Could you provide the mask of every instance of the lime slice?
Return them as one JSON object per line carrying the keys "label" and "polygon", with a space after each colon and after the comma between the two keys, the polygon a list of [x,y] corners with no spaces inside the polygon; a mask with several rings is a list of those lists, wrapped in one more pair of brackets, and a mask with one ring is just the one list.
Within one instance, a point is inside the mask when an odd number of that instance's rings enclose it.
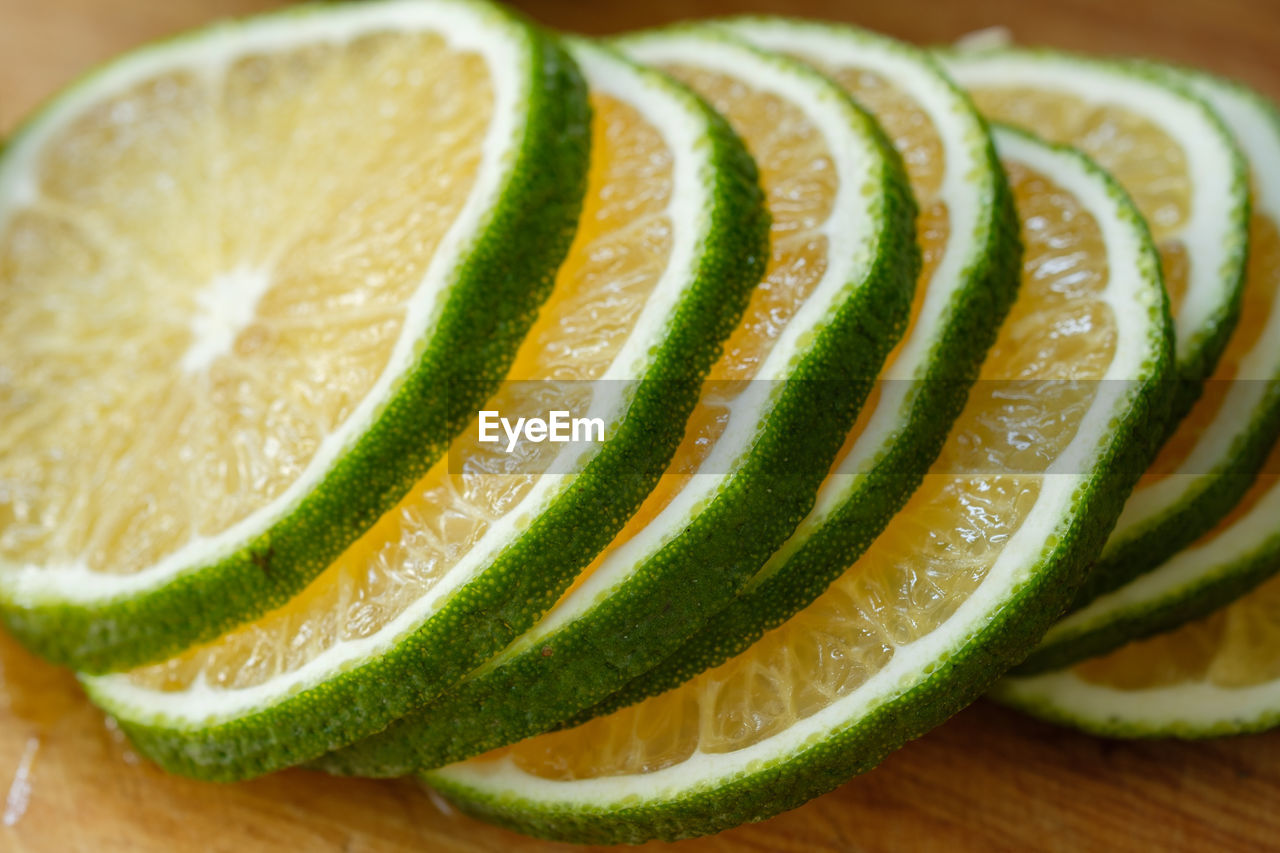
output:
{"label": "lime slice", "polygon": [[[1120,510],[1123,496],[1151,458],[1143,436],[1167,403],[1173,371],[1172,327],[1159,277],[1157,252],[1139,215],[1120,188],[1081,156],[1002,129],[995,136],[1022,219],[1025,251],[1021,292],[985,364],[978,382],[932,473],[866,553],[809,606],[731,660],[674,690],[572,729],[550,734],[426,774],[426,779],[465,810],[535,835],[582,841],[637,841],[702,834],[783,811],[835,786],[971,701],[1003,668],[1018,659],[1057,613]],[[1056,423],[1029,449],[1021,439],[1025,429]],[[992,460],[1026,473],[990,474]],[[1009,405],[1010,394],[1021,388],[1020,405]]]}
{"label": "lime slice", "polygon": [[[1167,427],[1171,433],[1190,408],[1217,364],[1236,323],[1242,297],[1248,229],[1247,170],[1243,159],[1217,115],[1166,70],[1148,66],[1126,65],[1047,51],[993,49],[944,54],[945,64],[987,117],[1023,126],[1051,140],[1077,145],[1120,180],[1144,215],[1161,252],[1164,278],[1175,320],[1179,374],[1184,381]],[[1240,463],[1237,447],[1215,446],[1216,457],[1189,459],[1191,444],[1218,411],[1222,395],[1214,390],[1189,414],[1188,423],[1159,458],[1157,471],[1138,487],[1076,602],[1081,605],[1103,591],[1156,566],[1211,526],[1231,504],[1208,486],[1213,481],[1184,476],[1160,477],[1157,472],[1195,464],[1201,472]],[[1218,484],[1239,493],[1248,484],[1245,477]]]}
{"label": "lime slice", "polygon": [[392,775],[472,755],[546,730],[600,701],[657,662],[731,600],[812,508],[814,497],[854,420],[850,394],[860,403],[906,320],[917,264],[907,177],[877,128],[839,89],[800,63],[759,52],[713,28],[690,26],[629,37],[621,43],[630,55],[681,78],[728,118],[758,161],[773,220],[772,258],[751,305],[717,366],[684,442],[663,482],[573,589],[537,625],[478,671],[419,711],[321,765],[327,770]]}
{"label": "lime slice", "polygon": [[[1189,84],[1217,108],[1245,152],[1251,169],[1253,190],[1250,251],[1243,315],[1206,393],[1162,450],[1154,468],[1162,473],[1145,475],[1127,504],[1123,519],[1166,513],[1177,523],[1199,532],[1206,521],[1218,521],[1243,499],[1252,504],[1265,482],[1246,494],[1280,429],[1280,247],[1280,115],[1269,103],[1247,90],[1198,73],[1188,77]],[[1188,550],[1179,551],[1163,564],[1095,598],[1056,624],[1019,670],[1026,673],[1055,669],[1109,651],[1135,638],[1167,630],[1218,607],[1258,580],[1266,561],[1206,558],[1203,539],[1235,538],[1241,534],[1225,532],[1230,523],[1219,525]],[[1240,542],[1241,554],[1253,553],[1261,542]],[[1280,456],[1263,469],[1275,474]],[[1161,486],[1170,479],[1184,481],[1172,486]],[[1160,459],[1174,463],[1165,468]]]}
{"label": "lime slice", "polygon": [[[1138,640],[1072,666],[1027,677],[1006,677],[992,689],[993,698],[1048,720],[1105,736],[1196,738],[1263,731],[1280,724],[1280,576],[1280,535],[1275,526],[1280,514],[1280,477],[1271,474],[1262,476],[1235,513],[1209,535],[1149,575],[1122,589],[1120,594],[1145,595],[1141,614],[1131,621],[1115,616],[1115,631],[1141,637],[1151,624],[1178,624],[1176,629]],[[1148,578],[1162,581],[1158,590]]]}
{"label": "lime slice", "polygon": [[599,49],[579,44],[572,51],[588,77],[595,118],[587,197],[579,229],[548,302],[516,355],[508,383],[485,404],[514,418],[552,406],[602,418],[605,442],[507,444],[482,442],[477,420],[405,498],[294,599],[254,622],[158,664],[84,681],[91,696],[117,718],[141,751],[177,773],[225,779],[249,776],[303,761],[372,733],[415,708],[499,651],[534,621],[611,538],[647,495],[675,452],[705,376],[745,307],[764,264],[767,218],[752,159],[725,123],[692,95]]}
{"label": "lime slice", "polygon": [[130,54],[84,79],[35,116],[4,149],[0,164],[0,606],[8,626],[29,646],[51,659],[94,673],[155,660],[244,622],[287,600],[391,507],[437,458],[504,374],[571,240],[587,168],[587,104],[581,81],[560,49],[528,26],[488,4],[447,0],[308,8],[211,28]]}
{"label": "lime slice", "polygon": [[1018,281],[1017,221],[1010,193],[983,124],[967,100],[924,53],[895,40],[851,28],[773,18],[745,18],[721,23],[757,45],[808,61],[846,89],[881,122],[904,161],[921,212],[916,231],[925,258],[908,331],[885,365],[873,400],[847,438],[840,462],[823,484],[814,509],[737,598],[661,664],[640,676],[589,713],[594,716],[660,693],[733,656],[819,595],[831,580],[860,555],[907,500],[939,452],[1015,294]]}

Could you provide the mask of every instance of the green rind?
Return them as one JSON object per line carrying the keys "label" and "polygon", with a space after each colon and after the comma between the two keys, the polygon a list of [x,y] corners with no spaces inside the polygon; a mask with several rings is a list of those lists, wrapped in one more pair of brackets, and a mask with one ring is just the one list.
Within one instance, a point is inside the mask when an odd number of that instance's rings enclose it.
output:
{"label": "green rind", "polygon": [[[528,120],[514,165],[494,211],[458,270],[447,302],[417,366],[403,379],[370,428],[353,443],[310,494],[268,529],[224,559],[187,571],[148,591],[90,604],[61,601],[22,606],[9,599],[0,600],[0,617],[23,643],[45,658],[87,673],[120,671],[168,657],[195,644],[212,639],[287,602],[395,504],[443,453],[452,437],[463,430],[480,404],[497,388],[554,280],[555,273],[572,240],[585,188],[590,115],[585,86],[570,57],[548,36],[507,11],[476,1],[501,25],[524,34],[529,50],[529,90],[523,95]],[[334,5],[314,5],[275,13],[291,16],[326,14]],[[189,41],[216,30],[211,28],[180,37]],[[218,27],[251,27],[257,18]],[[91,86],[98,71],[76,85]],[[40,113],[26,127],[39,123]]]}
{"label": "green rind", "polygon": [[[1271,378],[1269,391],[1236,437],[1225,457],[1209,472],[1199,478],[1195,487],[1163,512],[1113,538],[1073,604],[1074,610],[1152,570],[1211,530],[1239,502],[1255,480],[1280,432],[1280,370]],[[1078,653],[1070,651],[1065,644],[1076,642],[1065,635],[1038,649],[1018,671],[1033,672],[1060,666],[1093,655],[1083,649],[1103,647],[1085,638]],[[1265,111],[1280,134],[1280,115],[1274,106],[1246,87],[1211,77],[1218,84],[1227,84]],[[1144,67],[1173,76],[1184,74],[1209,75],[1148,63]]]}
{"label": "green rind", "polygon": [[[601,700],[667,656],[712,614],[725,607],[811,510],[815,496],[884,359],[905,326],[921,258],[914,240],[915,206],[899,158],[874,121],[855,106],[860,132],[872,137],[883,159],[872,215],[883,224],[872,269],[818,335],[781,390],[746,461],[704,510],[589,612],[525,650],[472,675],[428,705],[371,738],[321,760],[316,766],[334,773],[388,776],[452,762],[550,729]],[[770,58],[828,87],[832,85],[806,67],[780,57]],[[686,29],[679,27],[629,38],[652,38]],[[694,25],[693,31],[733,41],[721,33]],[[842,92],[831,93],[853,106]]]}
{"label": "green rind", "polygon": [[1212,569],[1192,583],[1181,586],[1140,607],[1125,608],[1105,623],[1064,636],[1061,640],[1037,648],[1025,662],[1011,671],[1014,676],[1033,675],[1060,669],[1115,650],[1131,642],[1169,631],[1231,603],[1280,571],[1280,531],[1248,553]]}
{"label": "green rind", "polygon": [[[982,209],[989,215],[976,234],[981,255],[960,274],[964,284],[955,290],[943,321],[945,330],[927,355],[928,370],[914,378],[909,413],[889,447],[825,521],[765,582],[743,593],[658,666],[639,676],[601,703],[565,723],[571,725],[613,711],[665,691],[738,654],[820,595],[835,578],[857,559],[912,494],[941,450],[952,424],[963,408],[986,354],[1015,297],[1019,283],[1020,253],[1017,213],[1002,169],[988,138],[984,153],[989,172],[971,176],[972,181],[984,180]],[[884,43],[892,40],[854,28],[823,25],[827,31],[837,29],[856,39]],[[792,20],[764,18],[759,20],[774,26],[797,26]],[[917,54],[926,65],[935,66],[925,53]],[[894,46],[917,55],[913,48],[894,42]],[[955,88],[957,98],[967,103],[967,97]]]}
{"label": "green rind", "polygon": [[666,338],[655,354],[618,429],[574,481],[491,564],[388,653],[327,679],[321,684],[252,713],[202,728],[188,728],[113,705],[90,681],[85,686],[91,698],[113,714],[139,751],[170,771],[203,779],[232,780],[259,775],[312,759],[374,733],[420,707],[507,646],[550,608],[577,574],[609,542],[650,491],[677,448],[704,378],[738,321],[764,268],[769,223],[753,160],[725,122],[687,94],[683,96],[709,120],[706,140],[713,164],[712,211],[696,274],[670,321]]}
{"label": "green rind", "polygon": [[[1018,661],[1064,608],[1123,507],[1124,498],[1156,452],[1149,435],[1165,422],[1173,399],[1173,333],[1166,303],[1160,328],[1159,356],[1148,364],[1128,416],[1115,426],[1115,439],[1098,458],[1095,471],[1078,493],[1068,527],[1041,555],[1031,574],[1034,579],[1016,591],[954,656],[909,690],[882,704],[835,735],[796,754],[743,774],[712,790],[694,791],[655,803],[597,809],[587,806],[551,807],[517,797],[491,795],[429,771],[421,777],[465,813],[536,837],[585,843],[638,843],[652,839],[673,840],[717,832],[743,823],[758,821],[798,806],[869,769],[906,742],[926,732],[977,698],[1003,671]],[[1121,188],[1094,166],[1090,168],[1107,180],[1112,196],[1121,203],[1132,225],[1146,234],[1146,226]],[[1153,283],[1160,280],[1158,258],[1149,242],[1142,275]]]}
{"label": "green rind", "polygon": [[[1241,500],[1255,480],[1256,472],[1264,463],[1276,430],[1280,425],[1280,412],[1273,409],[1270,413],[1260,413],[1250,428],[1250,433],[1233,444],[1231,460],[1204,476],[1195,489],[1170,509],[1105,551],[1077,595],[1068,612],[1078,610],[1103,595],[1119,588],[1158,567],[1206,533]],[[1025,662],[1026,672],[1044,669],[1050,657],[1038,650]],[[1055,640],[1044,649],[1058,645],[1061,640]]]}
{"label": "green rind", "polygon": [[[1152,717],[1116,713],[1094,714],[1075,707],[1070,699],[1071,686],[1042,688],[1037,692],[1034,686],[1039,679],[1064,676],[1076,680],[1074,673],[1047,672],[1023,677],[1008,677],[995,684],[987,696],[995,701],[1046,721],[1105,737],[1129,739],[1162,738],[1196,739],[1263,732],[1280,726],[1280,699],[1256,713],[1242,713],[1235,704],[1237,696],[1253,688],[1221,688],[1221,717],[1211,722],[1193,721],[1179,715],[1175,687],[1154,689],[1160,698],[1151,700]],[[1224,561],[1193,584],[1183,588],[1156,605],[1152,615],[1164,625],[1149,631],[1150,620],[1135,625],[1133,634],[1100,653],[1105,653],[1127,642],[1170,631],[1231,604],[1280,571],[1280,533],[1274,533],[1246,553]]]}

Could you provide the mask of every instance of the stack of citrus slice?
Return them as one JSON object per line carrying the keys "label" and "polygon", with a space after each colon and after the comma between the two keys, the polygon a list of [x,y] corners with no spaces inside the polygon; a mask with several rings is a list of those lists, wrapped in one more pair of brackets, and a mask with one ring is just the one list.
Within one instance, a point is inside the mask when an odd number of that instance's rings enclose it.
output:
{"label": "stack of citrus slice", "polygon": [[508,384],[486,404],[516,417],[560,405],[605,416],[607,442],[581,447],[526,444],[531,455],[545,448],[579,457],[573,473],[543,474],[537,457],[516,468],[504,445],[480,442],[478,429],[469,429],[396,506],[296,597],[254,621],[164,661],[86,680],[86,687],[150,756],[173,770],[215,778],[245,777],[285,767],[371,734],[436,694],[522,633],[627,520],[672,456],[715,350],[737,320],[762,259],[763,214],[750,160],[724,122],[684,92],[596,48],[581,45],[574,52],[592,90],[595,138],[583,221],[546,306],[516,356]]}
{"label": "stack of citrus slice", "polygon": [[[1022,290],[983,368],[983,377],[960,417],[931,475],[871,547],[813,603],[734,658],[669,692],[591,722],[429,773],[427,779],[463,808],[542,836],[617,842],[709,832],[786,809],[830,788],[967,703],[1050,622],[1120,509],[1120,500],[1149,458],[1141,439],[1168,386],[1172,341],[1156,253],[1139,216],[1118,187],[1078,155],[1004,131],[998,144],[1023,218],[1024,253]],[[1025,474],[990,474],[993,459]],[[1021,435],[1039,429],[1041,441],[1027,449]]]}
{"label": "stack of citrus slice", "polygon": [[[1040,669],[1172,630],[1063,671],[1000,680],[998,697],[1046,716],[1110,734],[1211,734],[1280,721],[1280,638],[1276,477],[1258,474],[1280,431],[1279,122],[1256,96],[1191,71],[1006,48],[928,53],[852,28],[757,17],[681,26],[600,43],[548,33],[482,0],[381,0],[272,15],[199,32],[118,60],[46,106],[0,155],[0,613],[30,646],[81,671],[84,687],[148,757],[183,775],[235,780],[302,763],[362,776],[419,774],[465,810],[546,838],[617,842],[698,835],[779,812],[833,787],[966,705],[1029,655]],[[531,429],[486,437],[492,413],[508,424],[550,423],[559,412],[598,426],[564,441]],[[1081,608],[1035,644],[1071,604]]]}
{"label": "stack of citrus slice", "polygon": [[[695,475],[672,476],[650,498],[573,593],[557,605],[538,626],[451,691],[374,737],[322,762],[328,770],[390,776],[462,759],[549,729],[602,701],[670,654],[689,662],[688,645],[726,640],[718,620],[681,645],[706,617],[720,609],[789,535],[795,522],[771,527],[767,520],[784,512],[781,493],[747,481],[749,469],[735,475],[743,484],[742,498],[760,502],[735,513],[739,524],[754,517],[754,533],[748,540],[691,551],[678,544],[695,532],[714,529],[724,499],[694,511],[720,488],[712,462],[730,436],[709,439],[692,431],[675,465]],[[761,288],[770,288],[773,317],[777,318],[786,283],[796,280],[796,255],[841,242],[838,219],[845,204],[861,205],[853,193],[838,194],[861,179],[835,152],[879,148],[868,122],[827,82],[781,57],[767,57],[717,31],[683,26],[672,31],[632,37],[621,43],[629,53],[685,80],[731,120],[757,158],[774,217],[774,256]],[[917,291],[914,335],[934,344],[966,322],[971,326],[947,368],[957,373],[928,383],[928,390],[965,391],[965,364],[972,366],[983,355],[982,336],[990,333],[1013,283],[1005,273],[1013,249],[1001,227],[1003,187],[984,146],[973,156],[989,174],[959,206],[966,235],[983,238],[956,250],[966,256],[964,270],[934,293],[922,323],[919,317],[929,283]],[[815,170],[834,166],[836,198],[815,195],[813,201],[829,210],[822,237],[797,231],[800,218],[815,215],[797,190],[814,184]],[[918,426],[900,452],[915,466],[899,464],[894,473],[917,480],[935,451]],[[712,377],[745,377],[740,338],[735,337]],[[886,503],[915,487],[915,481],[887,486],[881,506],[861,506],[871,520],[887,518],[897,506]],[[946,235],[945,214],[934,211],[927,221],[938,224],[920,234],[936,258]],[[887,394],[887,404],[899,409],[877,419],[898,426],[909,411],[900,387]],[[933,432],[945,433],[949,400],[929,399]],[[844,466],[873,454],[846,450]],[[866,541],[877,531],[842,528]],[[807,470],[819,480],[831,459]],[[910,360],[925,346],[904,342]],[[712,584],[699,575],[710,569],[717,573]],[[846,501],[876,496],[870,488]],[[994,311],[983,312],[973,303],[979,299]],[[795,431],[779,435],[793,445]],[[926,350],[919,358],[942,357]],[[672,530],[685,531],[669,543]],[[875,252],[896,251],[882,244]]]}

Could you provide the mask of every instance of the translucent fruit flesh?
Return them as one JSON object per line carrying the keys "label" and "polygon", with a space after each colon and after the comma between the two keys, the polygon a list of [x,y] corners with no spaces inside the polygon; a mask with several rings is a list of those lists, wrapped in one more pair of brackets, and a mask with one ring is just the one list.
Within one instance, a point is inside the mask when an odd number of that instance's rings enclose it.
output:
{"label": "translucent fruit flesh", "polygon": [[[975,588],[1037,501],[1044,470],[1071,440],[1116,349],[1114,317],[1100,295],[1109,277],[1099,225],[1072,197],[1050,179],[1016,163],[1005,164],[1024,227],[1023,289],[983,369],[980,382],[950,436],[935,470],[882,534],[869,550],[813,603],[739,655],[667,693],[565,731],[543,735],[474,759],[477,763],[508,759],[533,776],[562,780],[650,772],[685,761],[696,752],[714,754],[738,751],[786,729],[854,690],[891,660],[898,649],[922,638],[948,618]],[[1027,474],[991,474],[998,467]]]}
{"label": "translucent fruit flesh", "polygon": [[777,96],[754,89],[733,78],[698,68],[666,67],[666,71],[700,94],[731,123],[756,160],[772,221],[770,233],[770,256],[764,277],[753,292],[746,314],[726,343],[724,353],[710,371],[711,389],[721,401],[734,393],[734,381],[752,379],[784,329],[825,273],[828,257],[827,238],[818,232],[830,216],[839,187],[838,178],[824,139],[800,109]]}
{"label": "translucent fruit flesh", "polygon": [[438,35],[383,33],[276,54],[239,57],[217,73],[165,71],[92,106],[53,133],[34,168],[32,192],[0,215],[0,559],[15,565],[82,566],[99,573],[133,574],[196,540],[225,531],[283,493],[306,470],[325,438],[343,426],[386,368],[405,321],[406,305],[474,182],[494,104],[487,64],[478,55],[451,50]]}
{"label": "translucent fruit flesh", "polygon": [[[922,254],[922,265],[914,295],[908,330],[887,359],[882,374],[892,366],[901,350],[911,338],[919,312],[950,239],[951,233],[947,206],[939,195],[947,164],[942,140],[932,120],[911,97],[880,74],[853,66],[819,67],[822,71],[845,90],[876,118],[902,159],[919,209],[916,225],[916,235]],[[873,411],[873,400],[864,406],[863,412]]]}

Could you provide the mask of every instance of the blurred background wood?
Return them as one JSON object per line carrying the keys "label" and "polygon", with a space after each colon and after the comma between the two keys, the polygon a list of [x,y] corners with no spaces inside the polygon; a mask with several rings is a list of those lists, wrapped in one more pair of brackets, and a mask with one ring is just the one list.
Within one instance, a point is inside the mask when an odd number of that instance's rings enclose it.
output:
{"label": "blurred background wood", "polygon": [[[1280,733],[1199,743],[1103,741],[1048,726],[982,701],[936,731],[889,758],[882,767],[793,812],[708,839],[674,845],[676,851],[775,851],[1274,850],[1280,833]],[[31,658],[10,639],[0,635],[0,791],[6,791],[0,849],[36,853],[302,850],[311,851],[542,851],[583,849],[535,842],[454,815],[412,784],[333,779],[296,770],[242,785],[215,785],[168,777],[139,759],[87,703],[70,676]],[[626,3],[524,0],[515,4],[546,24],[599,35],[686,18],[755,10],[849,21],[921,44],[944,42],[981,28],[1004,25],[1019,42],[1112,53],[1141,54],[1189,63],[1239,78],[1280,99],[1280,4],[1274,0],[1064,0],[1046,4],[1019,0],[862,0],[646,0]],[[0,135],[8,133],[35,104],[93,65],[131,46],[212,20],[281,4],[262,0],[0,0]]]}
{"label": "blurred background wood", "polygon": [[[636,3],[607,0],[514,0],[513,4],[548,25],[596,35],[684,19],[747,12],[767,12],[848,21],[921,44],[946,42],[979,29],[1003,25],[1022,43],[1113,53],[1147,55],[1196,65],[1241,79],[1280,99],[1280,2],[1273,0],[948,0],[642,0]],[[284,5],[276,0],[0,0],[0,133],[6,132],[33,106],[77,74],[112,55],[143,42],[218,18]]]}

